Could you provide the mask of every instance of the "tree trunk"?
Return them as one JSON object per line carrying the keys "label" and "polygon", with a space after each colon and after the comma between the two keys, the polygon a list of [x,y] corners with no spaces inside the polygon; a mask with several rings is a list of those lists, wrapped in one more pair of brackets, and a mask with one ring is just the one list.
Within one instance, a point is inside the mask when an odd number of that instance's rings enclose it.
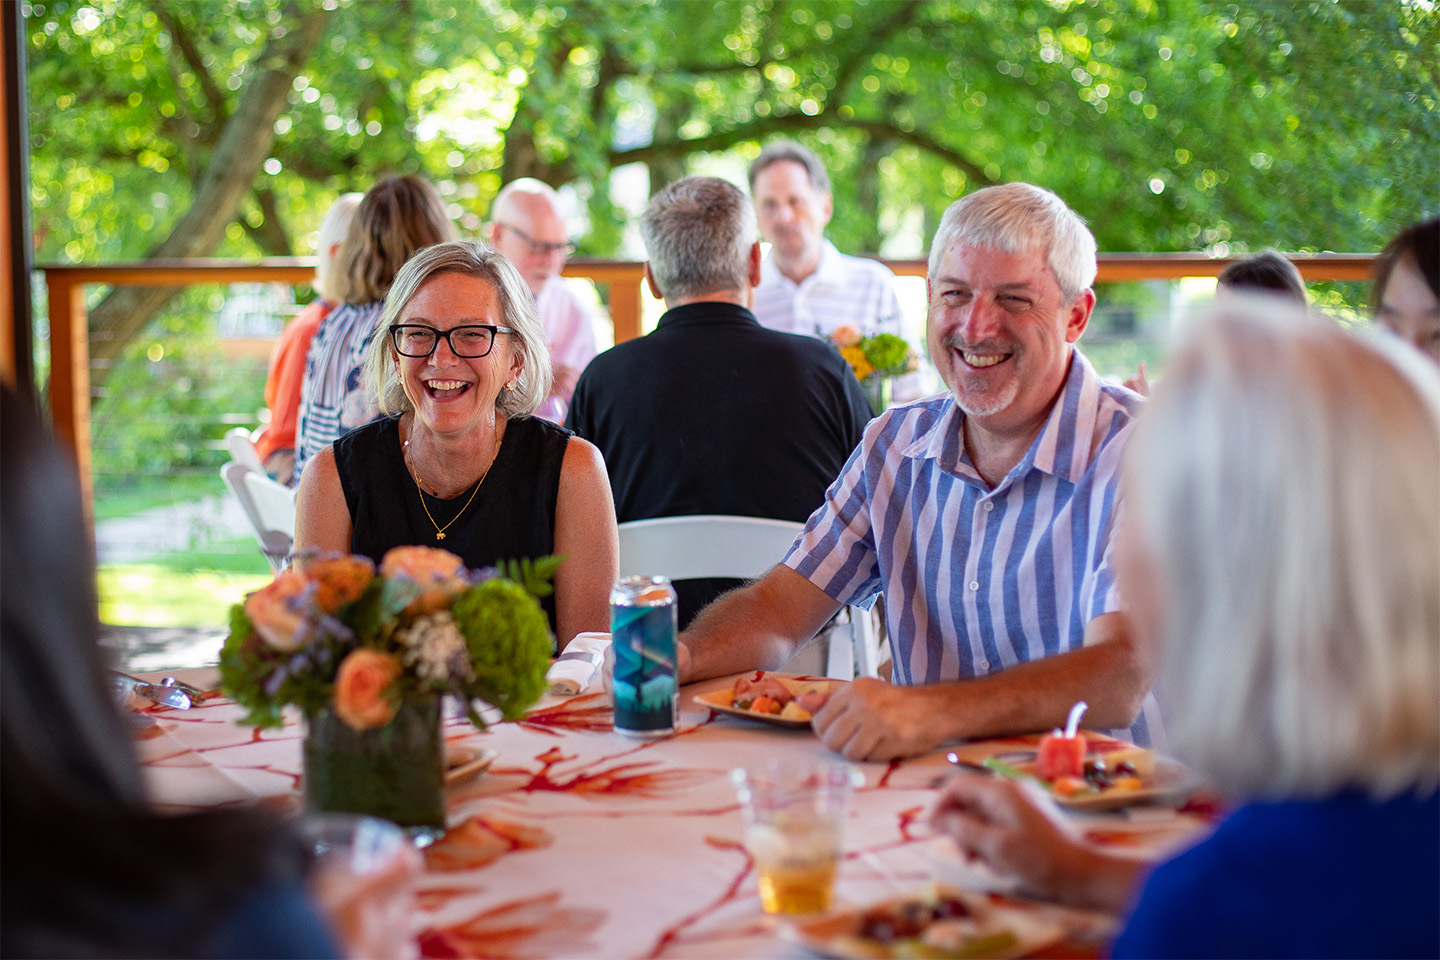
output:
{"label": "tree trunk", "polygon": [[[210,256],[224,238],[227,225],[234,220],[274,142],[274,125],[285,108],[294,79],[316,49],[331,13],[317,6],[302,13],[294,2],[290,4],[281,28],[274,30],[256,61],[254,77],[248,85],[234,114],[230,117],[203,174],[193,204],[168,237],[150,252],[149,259],[196,258]],[[99,387],[123,348],[180,289],[173,287],[116,287],[91,311],[89,320],[92,366],[92,387]]]}

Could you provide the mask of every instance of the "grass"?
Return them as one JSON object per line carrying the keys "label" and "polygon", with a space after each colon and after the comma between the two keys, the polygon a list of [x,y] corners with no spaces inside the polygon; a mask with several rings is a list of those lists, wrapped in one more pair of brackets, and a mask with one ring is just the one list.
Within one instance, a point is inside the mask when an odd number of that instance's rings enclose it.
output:
{"label": "grass", "polygon": [[100,612],[102,622],[132,626],[166,627],[211,626],[222,628],[227,624],[230,606],[269,581],[270,573],[252,574],[202,569],[182,570],[162,563],[104,564],[99,571]]}
{"label": "grass", "polygon": [[230,606],[271,579],[270,568],[251,537],[205,543],[200,549],[162,555],[140,563],[102,564],[98,570],[101,621],[110,624],[153,627],[226,626]]}
{"label": "grass", "polygon": [[159,478],[149,478],[138,484],[123,484],[111,488],[98,477],[94,500],[95,520],[100,521],[125,518],[155,507],[220,495],[227,492],[217,472],[213,474],[177,474]]}

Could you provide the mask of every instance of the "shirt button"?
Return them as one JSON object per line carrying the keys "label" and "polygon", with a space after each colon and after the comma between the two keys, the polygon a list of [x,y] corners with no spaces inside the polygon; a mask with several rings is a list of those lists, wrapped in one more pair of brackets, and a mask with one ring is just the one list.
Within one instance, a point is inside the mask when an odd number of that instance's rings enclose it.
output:
{"label": "shirt button", "polygon": [[983,502],[983,508],[987,513],[993,511],[994,507],[993,501],[987,500]]}
{"label": "shirt button", "polygon": [[990,666],[989,661],[983,659],[979,661],[979,667],[983,670],[988,670]]}
{"label": "shirt button", "polygon": [[979,585],[978,581],[973,580],[968,584],[970,591],[979,591]]}

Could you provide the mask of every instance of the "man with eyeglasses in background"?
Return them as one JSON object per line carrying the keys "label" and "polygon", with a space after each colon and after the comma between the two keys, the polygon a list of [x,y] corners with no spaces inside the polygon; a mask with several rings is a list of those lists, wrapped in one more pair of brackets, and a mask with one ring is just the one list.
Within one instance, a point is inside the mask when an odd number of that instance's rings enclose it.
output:
{"label": "man with eyeglasses in background", "polygon": [[537,312],[545,330],[555,380],[550,394],[534,415],[562,424],[579,374],[597,353],[591,313],[559,275],[575,244],[569,239],[556,192],[549,185],[532,178],[520,178],[503,187],[492,206],[489,234],[490,244],[517,268],[536,298]]}

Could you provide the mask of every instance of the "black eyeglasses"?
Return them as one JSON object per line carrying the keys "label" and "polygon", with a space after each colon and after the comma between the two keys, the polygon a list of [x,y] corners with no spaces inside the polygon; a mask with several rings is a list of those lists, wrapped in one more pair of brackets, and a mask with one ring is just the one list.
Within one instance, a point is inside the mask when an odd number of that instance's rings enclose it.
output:
{"label": "black eyeglasses", "polygon": [[433,353],[441,339],[445,340],[456,357],[471,359],[487,356],[493,347],[497,333],[513,333],[510,327],[491,325],[463,325],[442,331],[426,325],[400,324],[391,327],[390,334],[394,348],[400,355],[411,358],[426,358]]}
{"label": "black eyeglasses", "polygon": [[521,230],[507,223],[499,222],[499,226],[514,233],[529,244],[532,255],[538,256],[547,255],[558,252],[568,255],[576,252],[577,246],[573,241],[566,241],[562,243],[547,242],[534,239]]}

